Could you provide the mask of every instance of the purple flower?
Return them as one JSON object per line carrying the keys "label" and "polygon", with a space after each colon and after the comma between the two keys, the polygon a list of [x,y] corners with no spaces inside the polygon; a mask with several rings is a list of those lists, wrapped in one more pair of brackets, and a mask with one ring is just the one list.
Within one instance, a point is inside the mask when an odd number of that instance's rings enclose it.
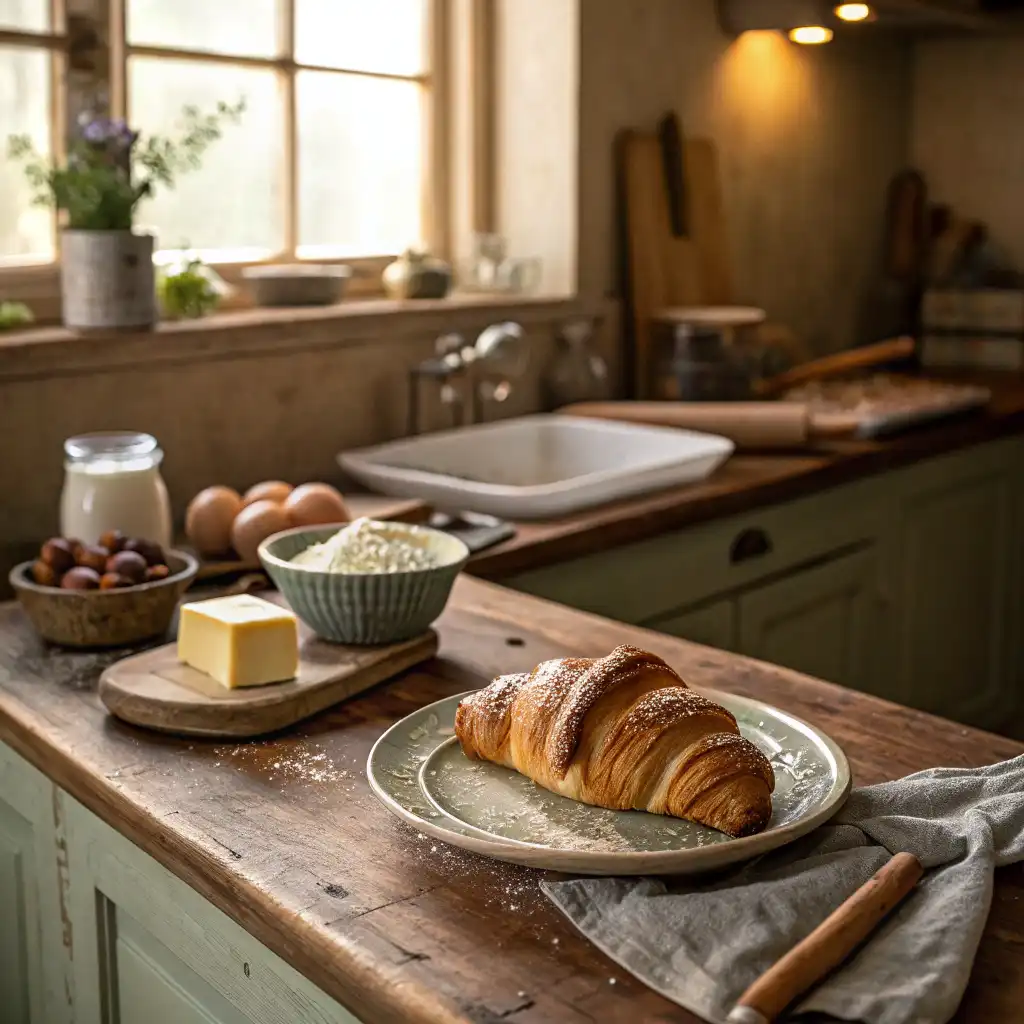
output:
{"label": "purple flower", "polygon": [[112,134],[112,122],[105,118],[96,118],[85,125],[82,132],[83,138],[90,143],[99,144],[105,143]]}

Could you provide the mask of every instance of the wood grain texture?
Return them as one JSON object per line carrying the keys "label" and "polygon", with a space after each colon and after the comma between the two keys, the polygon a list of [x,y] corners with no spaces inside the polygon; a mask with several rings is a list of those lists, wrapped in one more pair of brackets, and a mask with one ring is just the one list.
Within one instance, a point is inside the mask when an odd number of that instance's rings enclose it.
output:
{"label": "wood grain texture", "polygon": [[518,523],[515,538],[472,556],[467,570],[474,575],[496,579],[652,537],[660,533],[802,497],[835,486],[913,464],[921,460],[1019,433],[1024,429],[1024,375],[1008,373],[943,373],[929,371],[928,377],[989,387],[994,394],[987,410],[959,419],[932,425],[885,440],[822,440],[799,454],[735,455],[708,480],[587,510],[563,518],[537,523]]}
{"label": "wood grain texture", "polygon": [[[14,605],[0,606],[0,738],[364,1021],[487,1024],[502,1020],[534,1024],[668,1022],[688,1024],[696,1019],[624,974],[573,930],[537,890],[541,874],[476,858],[423,839],[387,813],[370,794],[363,770],[370,746],[386,727],[416,707],[556,656],[604,654],[620,641],[639,644],[667,659],[694,686],[716,687],[774,703],[823,727],[844,747],[861,786],[936,765],[973,766],[1020,754],[1022,745],[767,665],[566,609],[464,577],[439,625],[439,657],[272,740],[233,744],[149,735],[105,717],[94,689],[111,656],[52,652],[37,640]],[[1023,998],[1024,872],[1019,866],[998,871],[992,911],[958,1021],[1014,1019]]]}
{"label": "wood grain texture", "polygon": [[[405,642],[378,647],[358,647],[330,643],[319,638],[309,627],[299,621],[299,668],[295,679],[266,686],[227,689],[206,674],[179,661],[176,641],[114,663],[103,672],[99,682],[99,697],[110,712],[126,722],[167,733],[211,737],[254,737],[286,728],[433,657],[437,650],[437,637],[433,630]],[[266,595],[266,599],[287,607],[280,595]]]}

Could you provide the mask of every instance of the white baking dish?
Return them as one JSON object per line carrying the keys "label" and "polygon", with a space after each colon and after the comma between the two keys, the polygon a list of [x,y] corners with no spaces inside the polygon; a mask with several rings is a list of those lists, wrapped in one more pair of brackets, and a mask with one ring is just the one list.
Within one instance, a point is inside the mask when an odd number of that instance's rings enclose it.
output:
{"label": "white baking dish", "polygon": [[696,432],[549,414],[542,414],[444,431],[340,454],[337,459],[344,470],[371,489],[393,496],[421,498],[443,509],[466,510],[515,519],[541,519],[561,516],[589,507],[706,478],[730,456],[735,447],[728,438]]}

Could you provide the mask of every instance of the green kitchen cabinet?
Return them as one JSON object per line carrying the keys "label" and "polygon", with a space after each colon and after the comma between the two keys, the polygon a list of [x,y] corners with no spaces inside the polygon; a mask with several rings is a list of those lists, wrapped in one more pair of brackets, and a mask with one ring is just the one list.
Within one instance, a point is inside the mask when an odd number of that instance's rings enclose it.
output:
{"label": "green kitchen cabinet", "polygon": [[737,648],[737,619],[735,602],[729,598],[642,622],[645,627],[710,647],[734,652]]}
{"label": "green kitchen cabinet", "polygon": [[744,654],[861,690],[874,690],[872,649],[875,617],[878,613],[876,564],[873,549],[852,552],[754,588],[737,597],[738,649]]}
{"label": "green kitchen cabinet", "polygon": [[776,663],[974,725],[995,729],[1019,712],[1024,698],[1024,652],[1019,625],[1024,612],[1024,438],[1014,437],[964,449],[789,502],[689,528],[504,580],[509,586],[601,614]]}
{"label": "green kitchen cabinet", "polygon": [[360,1024],[356,1017],[313,985],[196,892],[98,818],[0,742],[0,907],[0,1019],[5,1024],[295,1024]]}
{"label": "green kitchen cabinet", "polygon": [[894,581],[890,614],[899,627],[892,634],[890,652],[899,698],[916,707],[968,722],[995,726],[1015,696],[1015,673],[1008,637],[1016,633],[1014,591],[1019,581],[1014,563],[1019,541],[1013,529],[1014,455],[1021,450],[1020,444],[1004,442],[914,466],[900,480],[901,494],[893,524],[893,550],[899,552],[899,572]]}
{"label": "green kitchen cabinet", "polygon": [[63,842],[63,824],[52,803],[52,784],[41,774],[0,743],[0,908],[0,1005],[4,1024],[64,1024],[74,1019],[67,995],[69,931],[60,887],[67,879]]}

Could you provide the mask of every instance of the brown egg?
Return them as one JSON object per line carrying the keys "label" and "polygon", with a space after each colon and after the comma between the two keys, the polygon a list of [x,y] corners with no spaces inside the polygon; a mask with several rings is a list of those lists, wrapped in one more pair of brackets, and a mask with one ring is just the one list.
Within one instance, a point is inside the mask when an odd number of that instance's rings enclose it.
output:
{"label": "brown egg", "polygon": [[247,506],[257,501],[266,500],[281,503],[285,501],[293,491],[292,485],[281,481],[264,481],[254,485],[245,492],[242,499],[243,505]]}
{"label": "brown egg", "polygon": [[284,503],[284,507],[292,526],[311,526],[347,522],[351,518],[342,496],[334,487],[323,483],[308,483],[295,488]]}
{"label": "brown egg", "polygon": [[186,535],[199,554],[206,557],[225,554],[231,548],[231,533],[233,521],[242,507],[242,499],[236,491],[224,486],[212,486],[198,493],[192,500],[187,509],[185,523]]}
{"label": "brown egg", "polygon": [[260,500],[242,509],[234,521],[231,534],[232,547],[243,561],[252,562],[257,561],[257,550],[260,543],[273,534],[286,529],[291,525],[284,509],[280,504],[267,500]]}

